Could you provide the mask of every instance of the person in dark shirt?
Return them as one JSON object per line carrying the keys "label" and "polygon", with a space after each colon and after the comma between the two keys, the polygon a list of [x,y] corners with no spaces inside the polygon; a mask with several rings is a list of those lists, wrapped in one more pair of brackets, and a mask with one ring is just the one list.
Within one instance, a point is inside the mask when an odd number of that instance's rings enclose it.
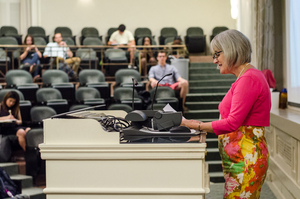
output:
{"label": "person in dark shirt", "polygon": [[33,73],[33,77],[37,77],[38,76],[40,60],[38,59],[42,58],[42,55],[38,48],[34,45],[34,37],[31,35],[29,34],[25,36],[24,43],[23,45],[27,45],[28,46],[24,48],[24,52],[20,55],[21,63],[26,65],[30,65],[30,69],[29,70],[30,73]]}
{"label": "person in dark shirt", "polygon": [[11,125],[13,126],[2,126],[1,129],[1,134],[4,135],[17,135],[19,144],[25,152],[26,148],[26,142],[25,138],[26,134],[30,129],[29,127],[21,127],[22,121],[20,109],[19,105],[20,103],[20,99],[18,93],[14,91],[10,91],[5,95],[3,100],[0,105],[0,120],[9,120],[17,124],[17,126]]}

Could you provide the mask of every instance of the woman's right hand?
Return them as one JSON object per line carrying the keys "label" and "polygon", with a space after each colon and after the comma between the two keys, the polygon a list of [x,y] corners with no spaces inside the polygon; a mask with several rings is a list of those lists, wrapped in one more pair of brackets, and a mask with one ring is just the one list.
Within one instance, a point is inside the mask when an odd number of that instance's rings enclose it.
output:
{"label": "woman's right hand", "polygon": [[14,119],[16,118],[12,115],[8,115],[7,118],[8,119]]}
{"label": "woman's right hand", "polygon": [[31,49],[31,47],[27,47],[26,50],[28,53]]}

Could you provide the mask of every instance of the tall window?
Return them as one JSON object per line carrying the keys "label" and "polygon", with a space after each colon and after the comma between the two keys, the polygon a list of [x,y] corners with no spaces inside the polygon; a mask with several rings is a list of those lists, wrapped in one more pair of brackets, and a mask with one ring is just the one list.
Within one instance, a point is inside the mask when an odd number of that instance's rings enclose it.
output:
{"label": "tall window", "polygon": [[299,60],[300,56],[300,13],[298,9],[300,8],[300,0],[286,0],[286,18],[287,52],[287,77],[288,97],[288,101],[295,103],[300,104],[300,64]]}

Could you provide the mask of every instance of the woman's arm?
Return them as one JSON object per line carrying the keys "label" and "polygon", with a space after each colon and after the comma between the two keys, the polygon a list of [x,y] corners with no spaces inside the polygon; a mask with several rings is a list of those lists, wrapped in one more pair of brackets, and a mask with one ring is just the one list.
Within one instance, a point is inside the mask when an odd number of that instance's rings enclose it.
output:
{"label": "woman's arm", "polygon": [[30,47],[27,47],[24,52],[20,55],[20,59],[23,60],[25,59],[28,53],[31,49]]}
{"label": "woman's arm", "polygon": [[38,55],[39,58],[42,58],[42,54],[41,53],[35,45],[34,46],[35,50]]}
{"label": "woman's arm", "polygon": [[17,119],[16,123],[19,125],[23,124],[22,123],[22,120],[20,110],[19,110]]}
{"label": "woman's arm", "polygon": [[7,115],[9,116],[4,116],[0,117],[0,120],[5,120],[12,119],[16,119],[11,115]]}
{"label": "woman's arm", "polygon": [[205,123],[200,121],[192,120],[182,119],[181,125],[184,126],[185,126],[191,129],[199,130],[211,133],[215,133],[214,132],[212,128],[212,123],[210,122]]}

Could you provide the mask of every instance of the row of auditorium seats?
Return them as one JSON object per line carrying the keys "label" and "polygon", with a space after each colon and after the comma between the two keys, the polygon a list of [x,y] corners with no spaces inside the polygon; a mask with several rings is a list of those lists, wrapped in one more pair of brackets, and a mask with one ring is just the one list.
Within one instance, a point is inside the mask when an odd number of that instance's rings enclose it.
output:
{"label": "row of auditorium seats", "polygon": [[[104,106],[98,109],[106,109],[108,105],[115,103],[126,104],[130,106],[132,105],[132,97],[134,96],[135,109],[146,109],[154,95],[154,89],[150,89],[150,94],[148,101],[141,99],[138,92],[145,92],[145,86],[141,81],[140,73],[133,69],[123,69],[116,72],[116,87],[114,90],[114,98],[110,99],[110,85],[105,81],[103,73],[101,71],[92,69],[81,70],[79,74],[80,87],[75,90],[74,84],[70,83],[66,73],[60,70],[47,70],[43,75],[43,85],[40,89],[38,84],[33,83],[31,75],[26,70],[10,70],[6,76],[7,88],[0,90],[0,102],[7,92],[13,89],[19,93],[21,101],[20,105],[22,114],[22,118],[26,121],[30,121],[30,110],[33,105],[45,105],[53,108],[58,113],[66,112],[70,109],[76,109],[76,107],[102,105]],[[155,104],[164,105],[168,103],[175,109],[178,110],[179,100],[175,97],[175,93],[170,87],[159,87],[155,99]],[[133,86],[132,78],[133,78],[139,83]],[[155,105],[156,108],[162,106]]]}
{"label": "row of auditorium seats", "polygon": [[[190,53],[195,53],[204,52],[206,45],[205,39],[206,35],[203,33],[203,29],[199,27],[191,27],[186,30],[186,35],[184,38],[185,42]],[[104,44],[102,36],[100,36],[98,30],[93,27],[86,27],[81,30],[80,45],[102,45]],[[46,45],[49,41],[49,36],[42,27],[37,26],[33,26],[28,28],[27,33],[33,35],[36,41],[36,45]],[[165,45],[167,41],[172,41],[178,34],[177,30],[173,27],[165,27],[161,29],[160,35],[158,39],[160,45]],[[76,36],[74,36],[70,28],[66,27],[57,27],[54,31],[54,33],[62,33],[63,38],[70,47],[76,45]],[[0,37],[13,37],[17,39],[18,44],[22,44],[22,35],[19,35],[16,28],[11,26],[2,26],[0,29]],[[134,32],[134,36],[137,45],[139,43],[139,39],[146,37],[146,36],[154,38],[150,29],[143,27],[139,27]],[[210,37],[211,41],[214,36],[223,31],[229,29],[226,27],[221,27],[216,27],[212,30],[212,34]],[[107,32],[107,36],[105,38],[105,43],[107,43],[112,33],[118,29],[116,28],[109,28]]]}

